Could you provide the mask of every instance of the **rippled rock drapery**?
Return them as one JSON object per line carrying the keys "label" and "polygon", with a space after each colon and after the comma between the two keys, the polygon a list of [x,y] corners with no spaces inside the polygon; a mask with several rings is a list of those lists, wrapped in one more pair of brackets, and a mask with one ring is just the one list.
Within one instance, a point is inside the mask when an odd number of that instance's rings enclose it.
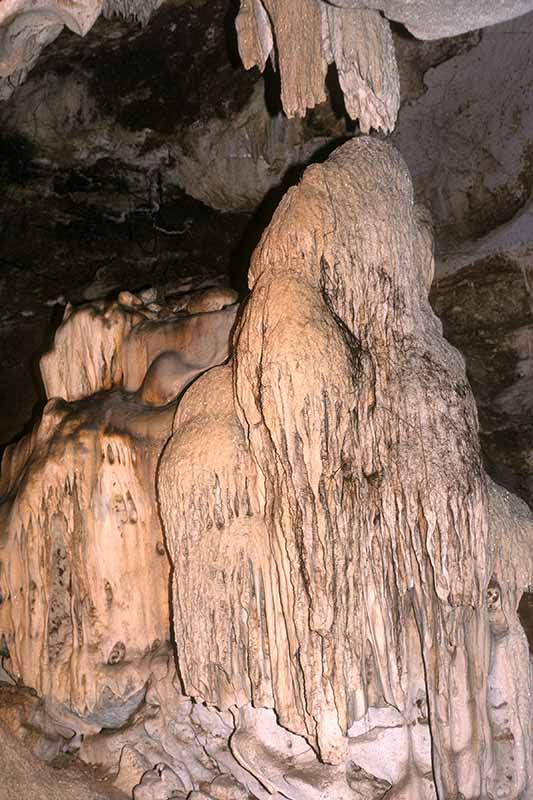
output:
{"label": "rippled rock drapery", "polygon": [[[530,784],[530,681],[527,643],[515,612],[521,593],[533,579],[531,515],[521,503],[487,481],[480,459],[475,407],[460,355],[446,343],[427,299],[433,271],[432,241],[421,211],[414,206],[411,182],[404,163],[391,147],[372,139],[356,139],[336,151],[324,165],[309,167],[300,186],[287,193],[253,257],[250,274],[251,295],[237,333],[234,362],[199,379],[183,398],[158,472],[161,509],[173,566],[173,619],[180,673],[187,694],[219,709],[239,708],[232,745],[237,758],[259,781],[288,798],[308,797],[314,770],[300,772],[300,783],[283,784],[283,741],[276,748],[270,722],[258,711],[272,709],[280,726],[302,738],[331,766],[352,763],[361,769],[342,778],[355,796],[380,797],[391,783],[391,797],[432,797],[434,776],[438,797],[522,797]],[[279,764],[268,784],[264,766]]]}
{"label": "rippled rock drapery", "polygon": [[[193,378],[206,369],[225,360],[238,306],[235,291],[215,287],[197,296],[171,297],[156,303],[156,292],[151,289],[139,296],[121,292],[118,303],[104,301],[68,311],[51,351],[42,360],[43,377],[49,399],[40,422],[24,439],[5,450],[0,485],[0,636],[3,664],[9,673],[37,691],[65,737],[123,726],[144,701],[154,654],[167,649],[169,637],[168,589],[169,567],[157,506],[155,476],[160,453],[169,436],[178,396]],[[182,306],[194,313],[179,312]]]}
{"label": "rippled rock drapery", "polygon": [[241,0],[241,7],[236,22],[241,58],[246,69],[256,66],[263,70],[270,55],[275,60],[280,73],[282,106],[288,116],[301,115],[326,99],[325,80],[328,64],[336,63],[347,112],[351,118],[358,119],[361,130],[367,132],[372,128],[390,131],[394,128],[400,100],[399,81],[391,32],[387,21],[374,11],[346,10],[312,0],[264,0]]}
{"label": "rippled rock drapery", "polygon": [[[388,19],[402,23],[419,39],[434,39],[454,35],[490,25],[527,13],[533,8],[532,0],[501,0],[494,2],[463,0],[400,2],[395,0],[246,0],[241,0],[236,25],[241,56],[246,69],[257,65],[262,72],[269,56],[280,69],[283,107],[288,116],[302,114],[326,98],[324,84],[328,64],[336,63],[348,114],[354,119],[359,119],[362,132],[368,132],[371,127],[388,131],[394,128],[399,102],[399,83]],[[79,35],[86,35],[101,14],[108,17],[118,15],[147,24],[151,16],[163,4],[163,0],[90,0],[74,3],[63,0],[4,0],[0,12],[0,99],[6,99],[26,78],[44,48],[56,39],[64,25]]]}

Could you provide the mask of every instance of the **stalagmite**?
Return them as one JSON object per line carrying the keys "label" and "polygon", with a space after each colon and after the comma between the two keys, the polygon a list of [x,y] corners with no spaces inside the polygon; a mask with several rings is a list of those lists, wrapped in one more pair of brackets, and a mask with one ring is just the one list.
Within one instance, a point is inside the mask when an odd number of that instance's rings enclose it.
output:
{"label": "stalagmite", "polygon": [[58,399],[49,401],[38,427],[5,455],[2,473],[0,519],[2,528],[0,590],[2,594],[0,628],[9,657],[9,671],[45,698],[53,716],[71,723],[72,733],[122,725],[143,700],[150,652],[163,646],[169,639],[167,601],[168,564],[157,512],[154,478],[158,457],[167,438],[174,408],[151,410],[116,394],[67,404]]}
{"label": "stalagmite", "polygon": [[[159,457],[171,431],[177,399],[189,382],[206,369],[225,360],[238,305],[234,291],[218,288],[156,302],[152,289],[138,296],[122,291],[118,303],[104,301],[68,311],[51,350],[40,362],[49,401],[35,430],[5,451],[0,482],[0,625],[1,657],[9,673],[37,691],[65,738],[122,726],[144,701],[155,652],[168,650],[169,630],[168,593],[169,567],[158,511],[155,478]],[[194,313],[174,310],[176,305],[190,307]]]}
{"label": "stalagmite", "polygon": [[[414,205],[411,182],[405,165],[392,146],[363,137],[341,147],[323,164],[308,168],[300,185],[286,194],[251,261],[249,298],[237,331],[233,363],[203,375],[182,398],[158,474],[161,511],[173,566],[173,624],[180,675],[187,695],[218,709],[237,709],[233,751],[240,763],[264,785],[288,798],[380,796],[392,784],[388,797],[453,798],[523,797],[530,787],[530,685],[527,645],[516,611],[521,594],[533,580],[531,514],[514,498],[487,481],[480,459],[476,410],[461,356],[445,341],[427,298],[433,270],[432,240],[421,210]],[[286,788],[283,753],[295,752],[279,725],[331,765],[357,765],[356,778],[343,768],[344,787],[320,794],[312,760]]]}
{"label": "stalagmite", "polygon": [[235,292],[217,287],[184,295],[121,292],[116,302],[93,302],[67,314],[41,367],[50,399],[38,426],[4,454],[0,484],[0,667],[39,693],[26,705],[32,742],[40,732],[49,743],[39,748],[49,758],[63,746],[106,772],[107,779],[139,800],[377,800],[385,796],[405,800],[528,799],[533,788],[531,749],[531,671],[528,645],[517,614],[519,599],[533,581],[533,518],[527,506],[486,478],[480,458],[476,411],[461,357],[445,340],[427,299],[433,272],[432,239],[424,210],[415,205],[410,177],[398,152],[380,140],[361,136],[340,147],[325,163],[307,168],[301,183],[286,194],[252,257],[249,297],[239,318]]}

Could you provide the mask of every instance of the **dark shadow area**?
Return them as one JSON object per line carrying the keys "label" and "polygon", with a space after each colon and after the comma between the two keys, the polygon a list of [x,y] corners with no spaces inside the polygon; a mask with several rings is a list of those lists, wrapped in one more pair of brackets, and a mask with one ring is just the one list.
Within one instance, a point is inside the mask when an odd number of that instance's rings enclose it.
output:
{"label": "dark shadow area", "polygon": [[388,20],[393,35],[399,38],[407,41],[416,42],[421,41],[416,39],[408,30],[404,25],[399,22]]}
{"label": "dark shadow area", "polygon": [[239,0],[228,0],[228,8],[223,21],[223,26],[225,34],[227,53],[230,64],[236,69],[242,69],[243,67],[239,52],[238,44],[238,40],[235,23],[237,17],[239,12],[240,4]]}
{"label": "dark shadow area", "polygon": [[272,61],[269,57],[263,73],[265,105],[270,116],[276,116],[283,113],[281,94],[281,80],[279,70],[274,68]]}
{"label": "dark shadow area", "polygon": [[[64,307],[57,305],[52,308],[47,316],[30,326],[21,324],[20,335],[25,340],[20,359],[11,370],[2,370],[2,387],[0,391],[0,416],[4,419],[14,419],[12,431],[2,423],[0,427],[3,441],[0,440],[0,460],[6,447],[15,442],[31,431],[41,418],[43,409],[47,401],[39,367],[40,357],[50,349],[55,332],[63,317]],[[9,340],[5,344],[2,336],[0,341],[4,348],[9,346]],[[18,331],[14,331],[14,339],[18,340]],[[17,341],[17,350],[21,346]]]}
{"label": "dark shadow area", "polygon": [[337,69],[335,64],[329,64],[325,82],[330,104],[337,119],[343,119],[346,126],[347,135],[353,134],[360,129],[357,122],[351,119],[347,113],[343,93],[339,81]]}
{"label": "dark shadow area", "polygon": [[527,592],[523,594],[518,607],[518,615],[528,640],[530,654],[533,654],[533,592]]}

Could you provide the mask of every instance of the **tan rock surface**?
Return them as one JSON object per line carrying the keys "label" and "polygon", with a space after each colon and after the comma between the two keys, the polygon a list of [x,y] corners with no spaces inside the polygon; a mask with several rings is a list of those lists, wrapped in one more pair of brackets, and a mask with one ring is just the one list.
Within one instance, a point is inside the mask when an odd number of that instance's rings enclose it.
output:
{"label": "tan rock surface", "polygon": [[67,712],[66,722],[75,733],[86,721],[89,730],[121,724],[142,701],[149,672],[147,654],[168,640],[168,563],[158,516],[154,480],[157,462],[171,425],[173,407],[153,411],[118,393],[68,404],[58,400],[48,402],[40,425],[19,444],[9,448],[4,457],[0,488],[1,560],[0,589],[3,601],[0,607],[0,628],[9,653],[8,671],[45,697],[58,721]]}
{"label": "tan rock surface", "polygon": [[[113,355],[99,361],[97,336],[70,365],[96,364],[90,397],[70,402],[50,400],[40,425],[5,456],[0,487],[0,628],[2,665],[36,689],[44,701],[33,710],[32,727],[70,742],[87,762],[100,765],[115,784],[142,800],[194,797],[216,800],[345,800],[396,797],[405,800],[493,796],[524,800],[531,787],[531,680],[528,646],[516,612],[523,591],[533,582],[533,518],[526,506],[487,479],[480,458],[475,407],[460,355],[446,343],[426,298],[433,274],[432,240],[424,212],[415,205],[407,167],[394,149],[377,139],[359,138],[338,149],[324,164],[311,167],[283,200],[253,256],[250,272],[251,293],[238,323],[233,361],[210,369],[187,387],[179,403],[158,395],[142,396],[152,370],[166,381],[177,356],[183,366],[198,343],[217,355],[218,347],[183,337],[184,351],[172,350],[176,312],[162,305],[156,293],[121,294],[113,313],[140,317],[131,330],[110,335],[108,353],[125,352],[122,342],[135,333],[135,358],[120,369],[140,366],[136,392],[92,390],[107,378]],[[221,343],[237,315],[233,304],[221,309],[218,291],[189,301],[214,310],[187,317],[214,321],[201,329]],[[167,649],[169,570],[158,511],[172,562],[172,620],[178,673]],[[106,306],[101,305],[93,328],[103,337]],[[6,718],[15,732],[22,724],[16,708]],[[195,374],[218,362],[213,354]],[[231,315],[231,324],[220,327],[220,315]]]}
{"label": "tan rock surface", "polygon": [[[177,298],[158,305],[156,290],[146,290],[137,296],[122,291],[118,303],[104,301],[68,311],[51,350],[40,363],[47,391],[64,395],[49,401],[35,430],[5,451],[0,480],[0,638],[4,668],[44,698],[46,711],[64,738],[123,725],[142,704],[151,673],[153,653],[164,647],[170,636],[168,598],[169,566],[158,510],[155,477],[160,454],[171,432],[177,397],[192,379],[207,368],[228,358],[229,339],[238,308],[234,292],[217,288],[186,296],[196,311],[190,315],[174,313]],[[138,391],[117,391],[117,385]]]}
{"label": "tan rock surface", "polygon": [[[510,737],[515,764],[499,753],[489,678],[494,676],[495,631],[485,602],[490,578],[499,572],[489,539],[489,515],[498,531],[480,458],[475,407],[460,355],[446,343],[427,299],[433,268],[431,236],[415,203],[406,166],[392,147],[372,139],[357,139],[338,149],[324,165],[308,168],[301,184],[285,196],[253,257],[250,273],[251,294],[237,332],[234,363],[201,377],[186,394],[176,416],[174,434],[163,455],[159,475],[161,509],[173,565],[173,610],[179,667],[187,694],[220,708],[254,706],[274,709],[280,725],[304,738],[332,765],[346,760],[368,763],[368,744],[356,730],[359,722],[383,729],[384,741],[375,735],[367,770],[376,781],[387,763],[394,766],[393,783],[411,800],[432,796],[432,773],[441,797],[473,797],[499,791],[510,773],[516,799],[528,784],[526,764],[530,741],[523,724],[529,712],[527,646],[516,615],[518,596],[532,580],[531,563],[501,576],[501,591],[509,600],[505,611],[520,643],[514,651],[522,666],[513,669],[521,691],[504,685],[502,697],[517,722]],[[245,736],[255,751],[272,738],[255,720]],[[522,533],[531,548],[533,529],[530,514]],[[254,774],[259,778],[266,760],[258,756]],[[505,557],[513,563],[520,558],[510,549]],[[293,797],[310,796],[295,789]]]}
{"label": "tan rock surface", "polygon": [[394,127],[399,106],[399,78],[389,24],[375,11],[345,9],[312,0],[242,0],[236,23],[241,58],[246,69],[257,65],[262,72],[270,55],[280,74],[282,106],[287,116],[304,116],[308,108],[313,108],[325,100],[325,81],[328,64],[336,63],[348,115],[358,120],[362,131],[367,132],[372,128],[391,131]]}
{"label": "tan rock surface", "polygon": [[[142,385],[151,366],[160,355],[173,353],[177,375],[174,393],[167,385],[162,393],[168,399],[157,402],[157,386],[151,390],[150,404],[161,405],[176,397],[188,382],[206,368],[223,362],[229,356],[229,339],[238,309],[235,293],[227,294],[228,290],[214,289],[188,297],[175,305],[183,305],[187,313],[173,312],[171,300],[163,306],[154,303],[150,296],[147,302],[127,292],[120,293],[118,302],[98,301],[84,305],[74,311],[67,306],[63,322],[56,332],[52,349],[40,360],[40,370],[47,397],[75,401],[104,390],[119,389],[143,394]],[[152,376],[149,383],[157,384],[158,376]],[[165,375],[164,382],[171,380]]]}

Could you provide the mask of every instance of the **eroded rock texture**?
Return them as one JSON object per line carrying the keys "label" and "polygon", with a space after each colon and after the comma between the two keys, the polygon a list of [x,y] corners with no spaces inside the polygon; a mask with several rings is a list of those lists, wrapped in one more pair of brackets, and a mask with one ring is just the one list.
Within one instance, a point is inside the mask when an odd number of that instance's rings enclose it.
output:
{"label": "eroded rock texture", "polygon": [[[186,394],[176,414],[173,437],[164,452],[159,473],[161,509],[173,566],[173,617],[179,667],[186,694],[220,709],[239,708],[233,742],[234,755],[262,784],[286,797],[381,797],[391,783],[390,797],[431,798],[434,778],[438,797],[525,797],[530,785],[530,685],[527,643],[515,612],[522,592],[532,580],[532,520],[526,507],[487,481],[480,459],[475,406],[460,355],[446,343],[427,299],[433,272],[432,239],[421,212],[415,205],[406,165],[390,146],[372,139],[357,139],[337,150],[324,165],[309,167],[300,186],[287,193],[253,257],[250,273],[251,294],[236,335],[234,363],[203,375]],[[327,765],[357,765],[342,770],[342,791],[310,795],[314,769],[300,772],[301,783],[268,777],[266,764],[280,764],[293,745],[275,735],[267,716],[274,711],[279,724],[313,748]],[[258,713],[247,716],[251,703]]]}
{"label": "eroded rock texture", "polygon": [[57,772],[27,752],[24,746],[9,736],[0,725],[0,766],[2,777],[2,797],[6,800],[41,800],[45,797],[49,800],[124,800],[125,795],[101,783],[97,785],[75,770],[62,771],[60,781]]}
{"label": "eroded rock texture", "polygon": [[[359,798],[528,798],[531,792],[531,681],[528,645],[516,611],[524,591],[533,581],[533,520],[526,506],[487,479],[480,461],[476,412],[461,356],[446,343],[427,297],[433,274],[432,239],[423,210],[415,204],[408,170],[396,150],[378,140],[360,137],[339,148],[324,164],[308,168],[300,185],[287,193],[252,258],[250,296],[237,325],[232,362],[224,363],[237,310],[234,293],[218,286],[190,294],[120,293],[116,302],[94,301],[68,313],[41,368],[50,399],[39,426],[4,456],[0,514],[0,665],[40,694],[1,718],[17,735],[30,715],[28,737],[49,758],[63,746],[104,771],[108,780],[138,800],[353,800]],[[169,625],[167,547],[172,561],[171,616],[178,670],[168,647]]]}
{"label": "eroded rock texture", "polygon": [[[1,488],[2,560],[0,624],[5,649],[9,655],[9,671],[49,701],[50,708],[90,723],[97,729],[123,724],[143,700],[147,673],[146,655],[168,640],[167,588],[168,566],[158,519],[153,483],[158,456],[166,440],[171,417],[170,408],[163,415],[116,396],[67,404],[58,399],[49,402],[37,429],[4,455]],[[144,591],[131,591],[144,575],[151,576]],[[73,718],[72,732],[85,728]]]}
{"label": "eroded rock texture", "polygon": [[394,127],[399,106],[399,80],[389,24],[375,11],[346,10],[312,0],[299,0],[295,3],[284,0],[242,0],[239,15],[236,21],[241,58],[246,69],[257,65],[262,71],[270,55],[280,71],[282,105],[287,116],[301,115],[326,99],[324,83],[328,64],[336,63],[348,114],[354,119],[358,119],[362,131],[367,132],[372,128],[390,132]]}
{"label": "eroded rock texture", "polygon": [[400,22],[419,39],[435,39],[457,35],[526,14],[533,6],[531,0],[516,2],[487,2],[419,0],[407,3],[394,0],[274,0],[241,0],[239,13],[236,22],[241,58],[246,69],[256,65],[262,71],[270,57],[280,72],[282,106],[287,115],[304,115],[306,111],[325,100],[324,83],[328,64],[335,63],[348,115],[358,121],[362,132],[367,133],[371,128],[388,132],[394,129],[400,101],[399,79],[388,19]]}
{"label": "eroded rock texture", "polygon": [[168,588],[169,566],[160,523],[155,488],[155,474],[161,451],[169,436],[178,396],[196,375],[227,358],[229,338],[238,307],[235,291],[214,287],[201,293],[170,297],[158,303],[155,289],[137,296],[124,291],[117,302],[100,302],[69,311],[51,350],[40,363],[49,401],[35,430],[5,451],[0,486],[0,631],[4,664],[9,673],[37,691],[64,737],[123,726],[143,702],[155,652],[166,648],[169,637]]}
{"label": "eroded rock texture", "polygon": [[39,0],[35,3],[24,0],[6,0],[0,9],[0,99],[4,99],[10,95],[16,85],[24,80],[29,70],[34,66],[42,49],[57,37],[64,25],[82,36],[91,28],[101,11],[101,0],[84,0],[74,3],[64,0]]}
{"label": "eroded rock texture", "polygon": [[420,39],[434,39],[458,35],[475,29],[493,25],[527,13],[533,8],[532,0],[411,0],[407,2],[400,0],[333,0],[332,5],[347,8],[372,8],[381,10],[388,19],[402,23],[413,35]]}
{"label": "eroded rock texture", "polygon": [[116,303],[101,301],[85,305],[73,313],[69,306],[66,310],[63,322],[55,334],[54,347],[41,360],[41,373],[47,397],[60,397],[68,401],[78,400],[101,391],[119,388],[136,393],[142,401],[150,405],[164,405],[175,398],[192,379],[207,367],[223,362],[229,355],[228,345],[230,332],[234,324],[238,307],[236,293],[232,290],[215,288],[201,295],[201,302],[188,298],[190,312],[181,314],[182,301],[177,298],[162,308],[153,289],[138,297],[128,292],[121,292]]}

